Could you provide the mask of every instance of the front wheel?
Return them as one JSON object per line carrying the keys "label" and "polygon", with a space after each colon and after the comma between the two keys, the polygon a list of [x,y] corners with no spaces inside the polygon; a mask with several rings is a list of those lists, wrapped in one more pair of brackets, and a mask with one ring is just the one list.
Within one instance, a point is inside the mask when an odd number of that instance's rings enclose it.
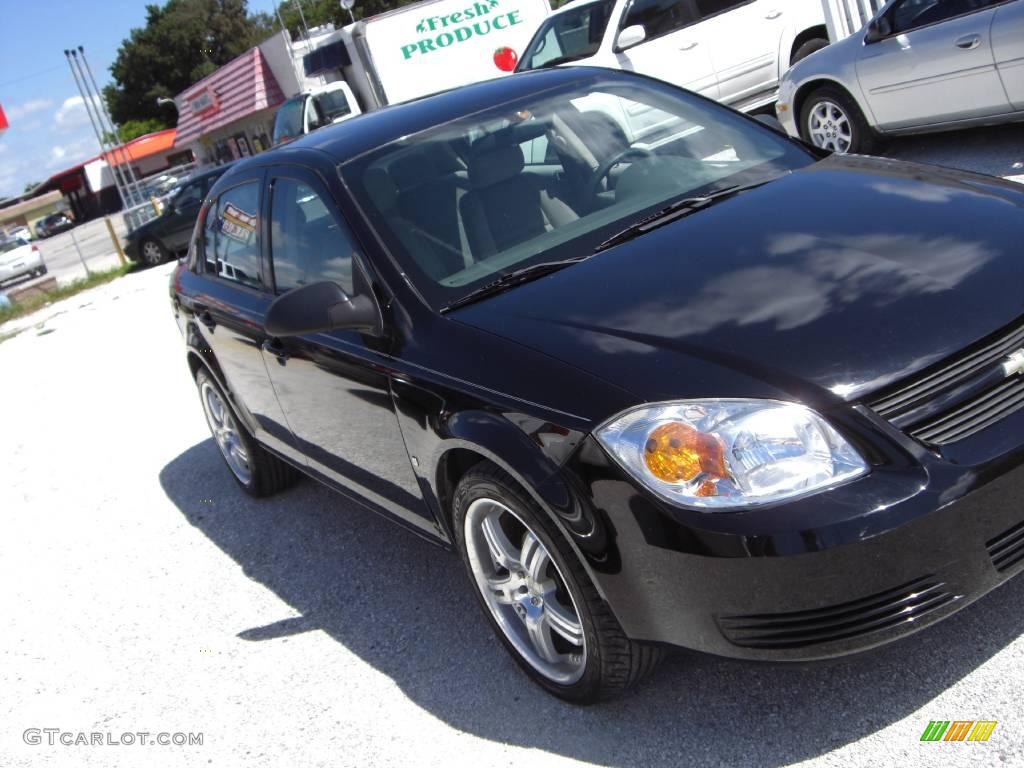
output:
{"label": "front wheel", "polygon": [[855,101],[846,93],[838,88],[824,87],[813,92],[802,105],[800,119],[800,132],[802,138],[815,146],[838,154],[857,153],[871,153],[876,147],[876,138]]}
{"label": "front wheel", "polygon": [[151,238],[146,240],[142,243],[141,250],[142,259],[145,265],[152,267],[164,263],[168,257],[168,252],[160,242]]}
{"label": "front wheel", "polygon": [[486,462],[469,471],[458,484],[454,497],[454,520],[457,543],[466,569],[489,622],[518,665],[537,683],[551,693],[573,703],[586,704],[625,689],[652,670],[661,656],[661,649],[629,640],[569,546],[539,506],[502,470]]}

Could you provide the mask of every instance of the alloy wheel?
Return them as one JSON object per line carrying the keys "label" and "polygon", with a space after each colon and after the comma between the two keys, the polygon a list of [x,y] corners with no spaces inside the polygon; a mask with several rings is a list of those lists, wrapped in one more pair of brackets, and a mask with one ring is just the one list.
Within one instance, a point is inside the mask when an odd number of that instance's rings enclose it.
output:
{"label": "alloy wheel", "polygon": [[204,381],[201,388],[201,398],[208,423],[222,454],[230,469],[244,486],[249,484],[251,477],[248,453],[241,439],[237,425],[231,412],[224,402],[218,390],[209,381]]}
{"label": "alloy wheel", "polygon": [[586,667],[587,651],[584,631],[576,604],[557,565],[535,532],[509,507],[493,499],[483,498],[473,501],[466,512],[464,531],[468,557],[475,581],[491,614],[508,640],[524,660],[540,673],[555,683],[568,685],[580,680]]}
{"label": "alloy wheel", "polygon": [[817,103],[809,112],[807,118],[808,135],[815,146],[841,154],[849,152],[853,142],[852,128],[850,119],[843,109],[833,101],[824,100]]}
{"label": "alloy wheel", "polygon": [[155,241],[149,240],[143,244],[142,249],[143,259],[147,265],[154,266],[159,265],[163,260],[163,254],[158,244]]}

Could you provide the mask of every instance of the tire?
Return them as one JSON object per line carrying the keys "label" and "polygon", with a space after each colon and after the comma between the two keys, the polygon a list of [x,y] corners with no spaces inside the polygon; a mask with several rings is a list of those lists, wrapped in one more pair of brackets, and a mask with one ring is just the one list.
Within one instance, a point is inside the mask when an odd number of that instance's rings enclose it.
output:
{"label": "tire", "polygon": [[[845,91],[838,87],[826,86],[813,91],[801,105],[799,127],[801,138],[815,146],[840,154],[855,153],[872,153],[877,147],[877,137],[867,123],[854,99]],[[811,126],[812,116],[818,129]]]}
{"label": "tire", "polygon": [[826,47],[830,44],[827,39],[815,38],[805,42],[798,47],[792,56],[790,66],[795,64],[813,53]]}
{"label": "tire", "polygon": [[165,247],[157,240],[153,238],[146,238],[140,245],[140,258],[143,264],[150,267],[156,266],[165,262],[169,255]]}
{"label": "tire", "polygon": [[[199,368],[195,378],[197,387],[208,425],[228,468],[235,479],[245,492],[255,497],[268,496],[292,486],[300,476],[298,470],[267,451],[255,441],[238,419],[219,385],[205,369]],[[214,404],[219,401],[219,408]]]}
{"label": "tire", "polygon": [[[469,470],[454,489],[453,520],[457,547],[482,609],[499,639],[526,674],[549,693],[574,704],[589,704],[624,691],[652,671],[663,656],[662,648],[631,641],[626,635],[562,535],[539,506],[503,470],[485,461]],[[543,658],[533,637],[539,634],[548,638],[541,642],[557,661]],[[581,638],[579,642],[569,642],[568,637]],[[498,565],[501,559],[511,568]],[[540,629],[530,632],[531,623]]]}

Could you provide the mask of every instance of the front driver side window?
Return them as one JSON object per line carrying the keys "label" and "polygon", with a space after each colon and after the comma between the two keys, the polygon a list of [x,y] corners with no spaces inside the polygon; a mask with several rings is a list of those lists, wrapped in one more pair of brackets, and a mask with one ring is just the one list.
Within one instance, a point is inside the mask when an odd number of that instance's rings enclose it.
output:
{"label": "front driver side window", "polygon": [[271,204],[271,243],[270,247],[276,291],[282,293],[297,287],[323,281],[336,282],[348,295],[353,295],[352,255],[353,248],[349,235],[342,230],[323,198],[307,184],[287,177],[280,177],[273,180]]}
{"label": "front driver side window", "polygon": [[899,34],[908,32],[921,27],[937,23],[976,11],[991,5],[991,0],[905,0],[893,7],[889,18],[892,25],[892,34]]}

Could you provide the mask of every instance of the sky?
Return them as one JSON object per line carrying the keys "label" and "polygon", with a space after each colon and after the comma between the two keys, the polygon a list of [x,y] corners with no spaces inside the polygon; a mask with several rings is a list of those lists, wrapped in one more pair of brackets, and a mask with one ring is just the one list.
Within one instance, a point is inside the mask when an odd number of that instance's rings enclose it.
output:
{"label": "sky", "polygon": [[[4,32],[0,50],[0,101],[10,125],[0,138],[0,198],[20,195],[28,182],[42,182],[53,174],[99,154],[99,147],[63,51],[82,45],[100,90],[110,81],[109,68],[123,39],[135,28],[144,26],[146,0],[34,0],[0,0],[0,27]],[[249,0],[249,11],[273,11],[273,0]],[[165,0],[147,0],[160,5]]]}

